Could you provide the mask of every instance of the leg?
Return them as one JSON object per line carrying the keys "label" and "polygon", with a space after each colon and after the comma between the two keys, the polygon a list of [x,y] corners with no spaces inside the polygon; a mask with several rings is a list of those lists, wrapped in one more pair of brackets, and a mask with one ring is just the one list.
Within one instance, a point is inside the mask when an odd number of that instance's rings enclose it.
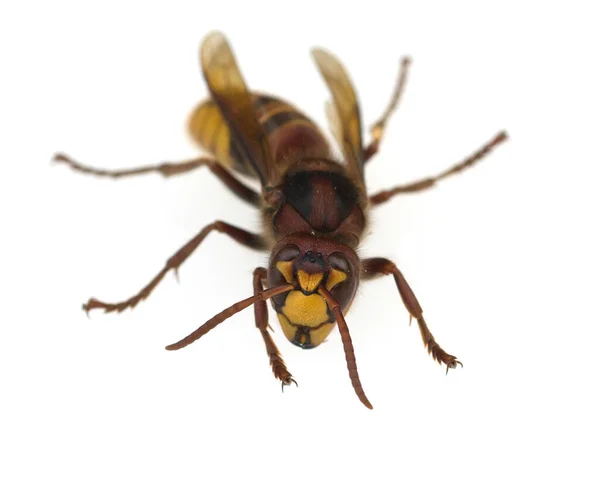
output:
{"label": "leg", "polygon": [[364,161],[365,163],[377,153],[385,128],[386,123],[390,116],[397,107],[399,103],[405,87],[408,73],[408,68],[411,62],[410,58],[404,57],[401,62],[401,69],[390,101],[386,109],[381,117],[371,128],[372,141],[371,142],[364,151]]}
{"label": "leg", "polygon": [[425,178],[409,184],[395,187],[391,189],[382,191],[370,196],[370,201],[372,205],[377,205],[385,202],[396,195],[403,193],[417,192],[431,187],[439,181],[452,175],[456,174],[473,165],[484,157],[495,147],[507,139],[508,137],[505,131],[500,131],[495,137],[474,153],[463,161],[433,177]]}
{"label": "leg", "polygon": [[87,303],[83,305],[83,309],[87,312],[94,309],[100,308],[107,312],[115,311],[120,312],[128,308],[133,308],[141,301],[147,298],[169,270],[174,270],[176,274],[178,269],[181,265],[200,244],[209,233],[214,230],[224,233],[239,243],[254,249],[265,249],[265,243],[260,235],[251,233],[239,228],[220,221],[217,221],[205,227],[192,239],[167,260],[166,264],[156,276],[138,293],[125,301],[117,303],[105,303],[93,298],[89,299]]}
{"label": "leg", "polygon": [[[293,382],[297,387],[297,383],[287,369],[285,363],[268,331],[268,315],[267,304],[265,300],[261,300],[254,303],[255,321],[256,327],[259,329],[262,335],[270,361],[271,366],[274,376],[282,382],[282,391],[285,385],[289,385]],[[267,272],[265,268],[260,267],[254,270],[253,282],[254,294],[257,295],[263,291],[263,281],[266,280]]]}
{"label": "leg", "polygon": [[416,297],[400,271],[393,262],[384,258],[374,258],[361,261],[363,278],[368,279],[381,275],[393,274],[396,284],[402,300],[411,317],[417,319],[423,342],[428,352],[437,362],[447,365],[447,372],[449,368],[456,368],[457,364],[463,365],[454,356],[450,355],[443,350],[435,340],[428,327],[423,317],[422,309]]}
{"label": "leg", "polygon": [[64,154],[56,154],[53,160],[59,162],[64,162],[76,171],[101,177],[118,178],[150,173],[154,172],[159,173],[165,177],[186,173],[200,167],[205,166],[209,168],[233,193],[242,199],[258,207],[260,199],[259,194],[241,182],[231,174],[228,170],[212,159],[207,157],[201,157],[187,161],[172,163],[164,163],[153,166],[145,166],[137,168],[125,169],[112,171],[106,169],[89,167],[79,163]]}

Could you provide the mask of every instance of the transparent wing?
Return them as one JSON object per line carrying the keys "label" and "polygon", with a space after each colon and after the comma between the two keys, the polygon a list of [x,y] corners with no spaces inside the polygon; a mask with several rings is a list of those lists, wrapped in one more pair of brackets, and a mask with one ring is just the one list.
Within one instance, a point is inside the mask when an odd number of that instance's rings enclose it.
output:
{"label": "transparent wing", "polygon": [[264,186],[269,184],[271,179],[274,175],[274,166],[273,157],[263,130],[258,121],[252,103],[251,96],[240,72],[231,49],[223,34],[214,31],[204,39],[201,48],[201,63],[203,72],[212,96],[226,121],[232,136],[233,141],[238,145],[244,161],[254,170]]}
{"label": "transparent wing", "polygon": [[343,151],[348,168],[353,171],[353,177],[364,184],[363,169],[363,155],[362,126],[359,107],[355,91],[349,78],[343,66],[334,56],[322,49],[313,49],[312,55],[333,97],[333,106],[328,107],[327,112],[332,130]]}

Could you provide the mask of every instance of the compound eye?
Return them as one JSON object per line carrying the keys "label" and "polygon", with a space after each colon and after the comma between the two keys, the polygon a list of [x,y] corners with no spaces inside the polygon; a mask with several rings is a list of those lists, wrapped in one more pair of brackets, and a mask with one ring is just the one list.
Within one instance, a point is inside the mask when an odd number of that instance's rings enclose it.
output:
{"label": "compound eye", "polygon": [[289,245],[280,250],[276,257],[276,262],[282,261],[286,262],[291,261],[297,257],[300,253],[299,248],[294,245]]}
{"label": "compound eye", "polygon": [[351,269],[350,265],[347,259],[342,253],[337,252],[329,255],[329,262],[332,268],[346,273],[349,273]]}

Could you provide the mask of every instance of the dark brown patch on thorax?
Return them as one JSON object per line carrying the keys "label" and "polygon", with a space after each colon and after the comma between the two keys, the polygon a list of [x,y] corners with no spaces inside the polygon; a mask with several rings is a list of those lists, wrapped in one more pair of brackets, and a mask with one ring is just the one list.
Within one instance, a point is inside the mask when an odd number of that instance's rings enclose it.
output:
{"label": "dark brown patch on thorax", "polygon": [[300,171],[288,177],[284,182],[282,189],[285,203],[289,203],[314,231],[321,233],[331,233],[338,229],[343,220],[350,214],[357,204],[358,194],[353,184],[344,176],[338,173],[322,171]]}

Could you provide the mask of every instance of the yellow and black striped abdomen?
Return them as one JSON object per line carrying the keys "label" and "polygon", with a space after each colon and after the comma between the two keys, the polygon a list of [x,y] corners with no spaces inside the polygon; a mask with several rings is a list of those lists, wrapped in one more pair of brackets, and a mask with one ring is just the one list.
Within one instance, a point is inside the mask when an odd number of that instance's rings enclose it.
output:
{"label": "yellow and black striped abdomen", "polygon": [[[329,148],[325,139],[315,124],[293,106],[279,99],[261,94],[253,94],[252,98],[257,118],[267,137],[273,154],[277,163],[283,158],[293,156],[294,150],[301,154],[312,156],[327,156]],[[249,175],[254,175],[252,168],[244,163],[239,147],[233,139],[229,129],[216,103],[212,100],[207,100],[196,107],[189,119],[189,131],[193,139],[205,150],[215,156],[218,162],[224,166]]]}

